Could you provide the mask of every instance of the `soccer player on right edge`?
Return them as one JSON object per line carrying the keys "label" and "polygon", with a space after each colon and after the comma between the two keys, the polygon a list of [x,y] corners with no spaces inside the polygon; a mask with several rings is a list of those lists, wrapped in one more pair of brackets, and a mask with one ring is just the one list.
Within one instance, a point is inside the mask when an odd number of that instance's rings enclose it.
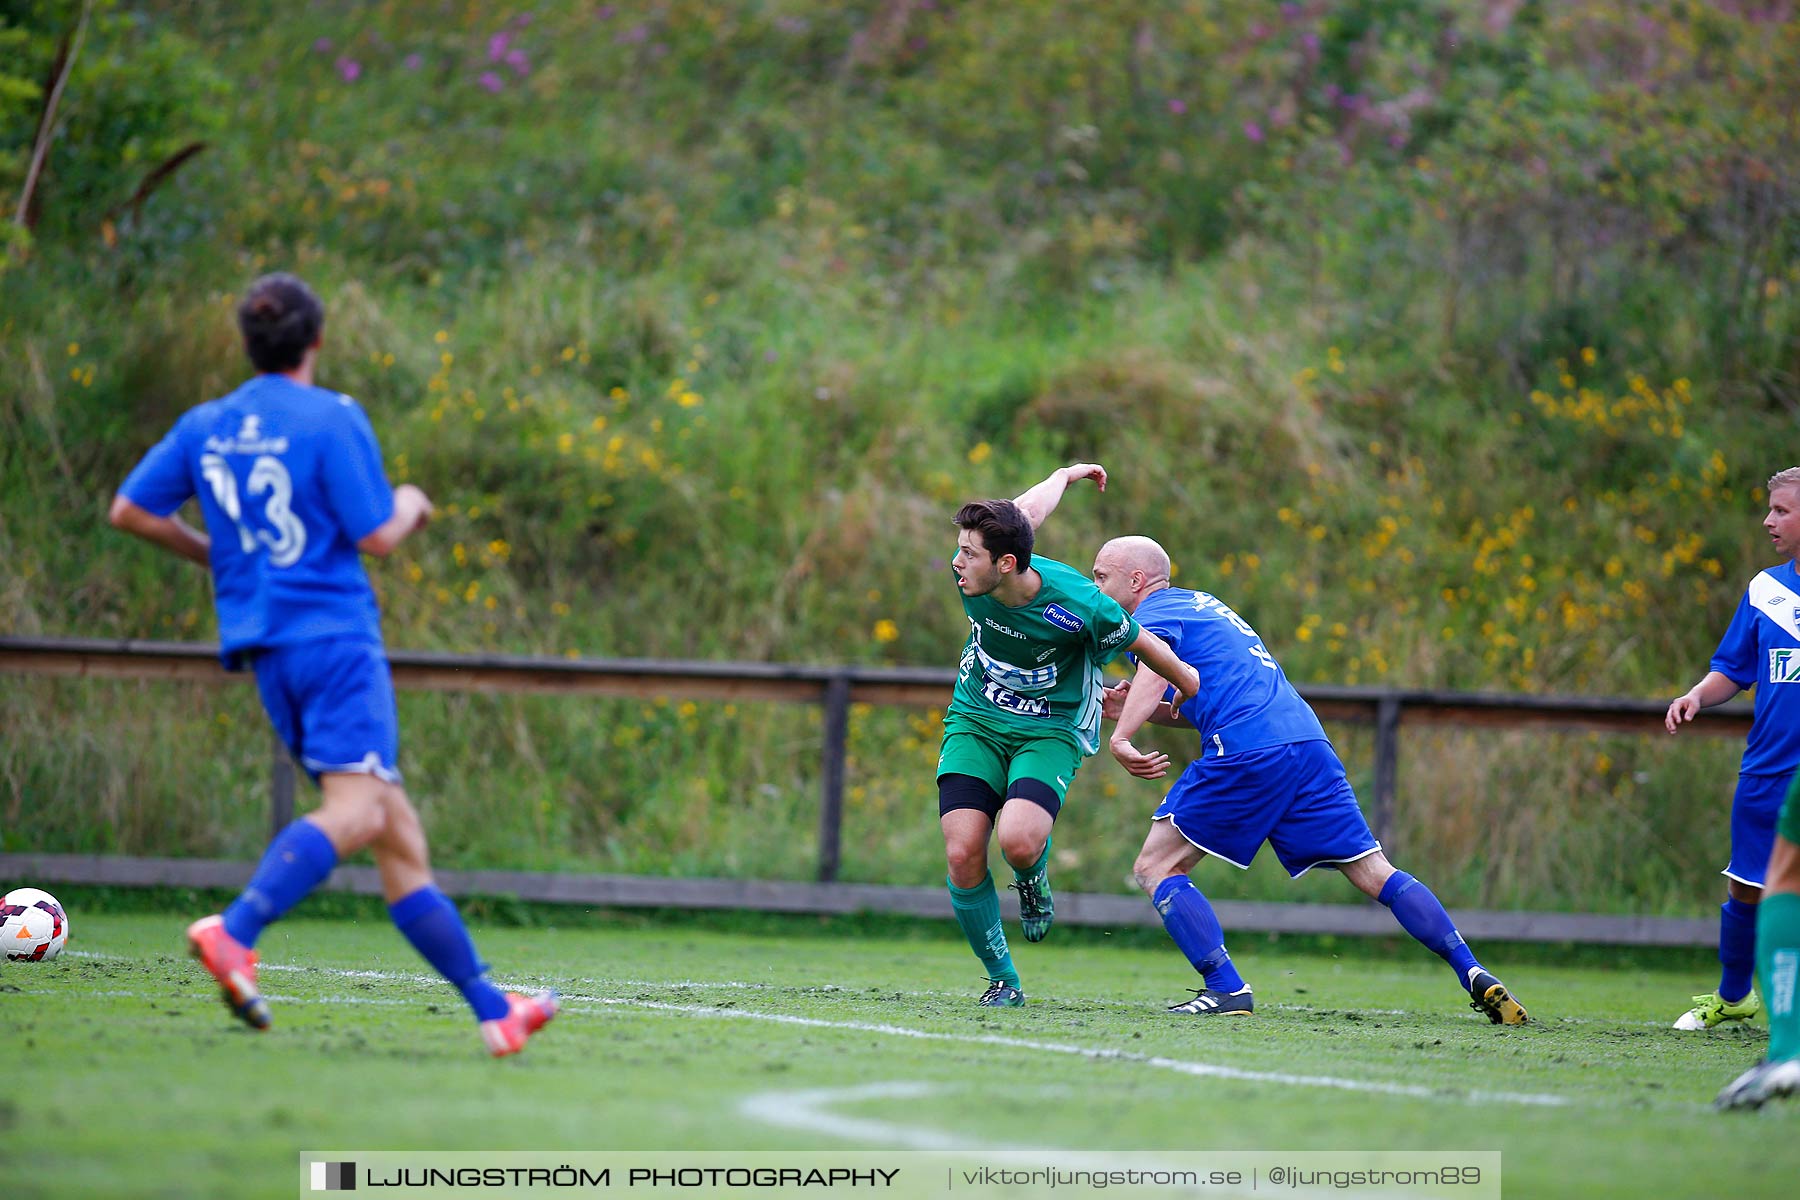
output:
{"label": "soccer player on right edge", "polygon": [[1795,1003],[1800,977],[1800,800],[1796,794],[1799,776],[1787,791],[1765,877],[1763,898],[1757,909],[1755,968],[1768,1005],[1769,1043],[1765,1058],[1723,1090],[1715,1102],[1720,1109],[1757,1108],[1767,1100],[1800,1092],[1800,1006]]}
{"label": "soccer player on right edge", "polygon": [[1104,544],[1094,560],[1093,581],[1149,632],[1157,634],[1201,676],[1201,692],[1193,699],[1166,704],[1159,676],[1144,669],[1108,692],[1106,710],[1118,722],[1110,743],[1114,756],[1134,776],[1153,780],[1167,773],[1168,755],[1139,752],[1130,741],[1146,721],[1199,730],[1203,754],[1186,768],[1157,810],[1132,874],[1155,905],[1170,936],[1203,978],[1203,989],[1168,1011],[1198,1016],[1250,1015],[1254,998],[1225,949],[1222,927],[1208,901],[1192,882],[1189,872],[1208,853],[1245,870],[1266,839],[1293,878],[1319,866],[1335,867],[1357,888],[1389,909],[1404,930],[1450,965],[1473,1007],[1496,1024],[1525,1024],[1528,1014],[1501,982],[1482,967],[1429,887],[1389,864],[1361,812],[1345,772],[1320,723],[1247,622],[1212,595],[1170,586],[1170,557],[1149,537],[1122,537]]}
{"label": "soccer player on right edge", "polygon": [[1777,816],[1800,761],[1800,467],[1789,467],[1767,480],[1768,512],[1762,523],[1775,551],[1787,559],[1752,578],[1713,657],[1707,675],[1669,705],[1664,724],[1673,735],[1700,710],[1729,700],[1741,690],[1754,687],[1754,714],[1730,811],[1731,853],[1726,869],[1728,897],[1721,909],[1719,950],[1722,976],[1715,992],[1693,997],[1693,1006],[1673,1024],[1677,1030],[1701,1030],[1754,1017],[1763,1007],[1751,983],[1758,958],[1759,903],[1774,842]]}

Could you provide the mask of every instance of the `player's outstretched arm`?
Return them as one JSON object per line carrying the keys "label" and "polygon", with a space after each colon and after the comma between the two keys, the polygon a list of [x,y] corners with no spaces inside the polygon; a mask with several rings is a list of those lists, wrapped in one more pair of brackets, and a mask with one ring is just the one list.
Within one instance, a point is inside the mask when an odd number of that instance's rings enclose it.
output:
{"label": "player's outstretched arm", "polygon": [[158,545],[201,566],[209,566],[210,539],[207,534],[193,528],[176,516],[157,516],[120,494],[114,497],[108,515],[109,521],[113,526]]}
{"label": "player's outstretched arm", "polygon": [[1160,778],[1167,772],[1169,760],[1165,753],[1139,751],[1131,741],[1162,703],[1163,679],[1147,662],[1140,662],[1137,674],[1125,690],[1114,733],[1108,746],[1116,760],[1133,776],[1148,779]]}
{"label": "player's outstretched arm", "polygon": [[386,557],[410,535],[428,524],[434,512],[434,506],[423,490],[412,484],[403,484],[394,490],[394,510],[389,519],[358,541],[358,548],[364,552],[379,557]]}
{"label": "player's outstretched arm", "polygon": [[1665,727],[1671,735],[1677,732],[1681,724],[1692,720],[1700,709],[1714,706],[1729,700],[1742,689],[1727,676],[1717,671],[1711,671],[1686,693],[1672,701],[1665,716]]}
{"label": "player's outstretched arm", "polygon": [[1099,464],[1078,463],[1059,468],[1043,480],[1015,498],[1014,502],[1026,516],[1035,531],[1058,505],[1068,486],[1078,480],[1092,478],[1100,492],[1105,490],[1107,479],[1105,468]]}

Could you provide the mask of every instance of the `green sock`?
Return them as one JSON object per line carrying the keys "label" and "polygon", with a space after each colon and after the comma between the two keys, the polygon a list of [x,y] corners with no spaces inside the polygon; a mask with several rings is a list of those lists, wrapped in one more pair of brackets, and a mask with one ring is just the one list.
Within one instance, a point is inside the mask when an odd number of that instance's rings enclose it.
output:
{"label": "green sock", "polygon": [[1032,866],[1023,870],[1013,866],[1015,878],[1019,880],[1041,877],[1046,873],[1051,847],[1051,839],[1047,837],[1044,848]]}
{"label": "green sock", "polygon": [[975,887],[963,889],[946,879],[956,919],[976,956],[981,960],[990,979],[1000,979],[1015,987],[1019,987],[1019,977],[1011,959],[1003,930],[997,893],[990,873]]}
{"label": "green sock", "polygon": [[1770,1037],[1766,1058],[1776,1061],[1800,1057],[1800,1006],[1796,1002],[1797,987],[1800,983],[1800,894],[1776,893],[1765,897],[1758,906],[1756,958],[1756,971],[1766,1008]]}

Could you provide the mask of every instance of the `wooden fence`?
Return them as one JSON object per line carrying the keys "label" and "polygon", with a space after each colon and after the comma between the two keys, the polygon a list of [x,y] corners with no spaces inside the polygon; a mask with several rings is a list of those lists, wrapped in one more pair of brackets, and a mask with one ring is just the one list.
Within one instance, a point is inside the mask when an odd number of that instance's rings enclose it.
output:
{"label": "wooden fence", "polygon": [[[394,683],[400,689],[579,696],[676,697],[715,701],[764,700],[819,704],[823,710],[816,884],[645,879],[510,872],[444,872],[451,890],[490,891],[531,899],[685,907],[764,907],[779,911],[941,911],[940,890],[839,884],[841,834],[850,706],[854,703],[936,707],[946,704],[955,672],[939,669],[617,659],[569,659],[389,651]],[[1661,733],[1666,701],[1455,692],[1309,684],[1299,689],[1323,720],[1374,726],[1374,778],[1368,815],[1379,838],[1391,831],[1399,768],[1401,725]],[[166,642],[0,637],[0,674],[185,682],[227,686],[251,681],[249,674],[223,672],[214,646]],[[1708,944],[1716,935],[1716,921],[1697,919],[1499,912],[1458,915],[1470,935],[1523,940],[1569,940],[1655,944]],[[238,886],[248,875],[248,864],[84,856],[0,854],[0,875],[53,882]],[[1222,903],[1220,916],[1232,927],[1253,932],[1391,933],[1391,917],[1356,906]],[[1069,923],[1155,924],[1154,916],[1143,903],[1122,896],[1059,896],[1058,918]],[[274,742],[271,771],[271,827],[280,828],[293,818],[295,774],[286,750]],[[1703,712],[1692,728],[1696,733],[1742,738],[1750,726],[1749,706],[1737,704]],[[334,877],[338,887],[372,890],[372,873],[348,867]]]}

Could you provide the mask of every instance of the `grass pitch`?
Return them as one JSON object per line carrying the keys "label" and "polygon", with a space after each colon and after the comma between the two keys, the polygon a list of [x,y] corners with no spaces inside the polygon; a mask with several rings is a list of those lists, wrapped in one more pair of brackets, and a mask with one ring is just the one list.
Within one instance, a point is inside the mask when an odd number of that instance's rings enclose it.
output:
{"label": "grass pitch", "polygon": [[1242,947],[1236,956],[1259,996],[1255,1017],[1228,1021],[1166,1016],[1191,974],[1172,949],[1069,934],[1016,950],[1031,1003],[1021,1011],[974,1008],[981,981],[966,947],[946,937],[861,934],[799,921],[728,934],[689,920],[589,928],[477,928],[477,940],[506,984],[560,988],[565,1013],[516,1060],[487,1060],[463,1002],[379,919],[291,920],[271,928],[260,947],[277,1027],[261,1036],[233,1024],[182,946],[183,916],[74,914],[78,941],[54,964],[0,967],[0,1024],[10,1032],[0,1123],[8,1145],[8,1196],[291,1196],[299,1149],[547,1150],[1036,1147],[1089,1150],[1501,1150],[1506,1195],[1700,1195],[1724,1179],[1735,1196],[1778,1195],[1800,1172],[1795,1106],[1727,1118],[1707,1109],[1716,1090],[1763,1052],[1761,1027],[1682,1036],[1666,1028],[1690,992],[1711,981],[1700,954],[1691,971],[1489,961],[1534,1013],[1531,1027],[1499,1029],[1469,1011],[1446,968],[1411,944],[1331,952]]}

